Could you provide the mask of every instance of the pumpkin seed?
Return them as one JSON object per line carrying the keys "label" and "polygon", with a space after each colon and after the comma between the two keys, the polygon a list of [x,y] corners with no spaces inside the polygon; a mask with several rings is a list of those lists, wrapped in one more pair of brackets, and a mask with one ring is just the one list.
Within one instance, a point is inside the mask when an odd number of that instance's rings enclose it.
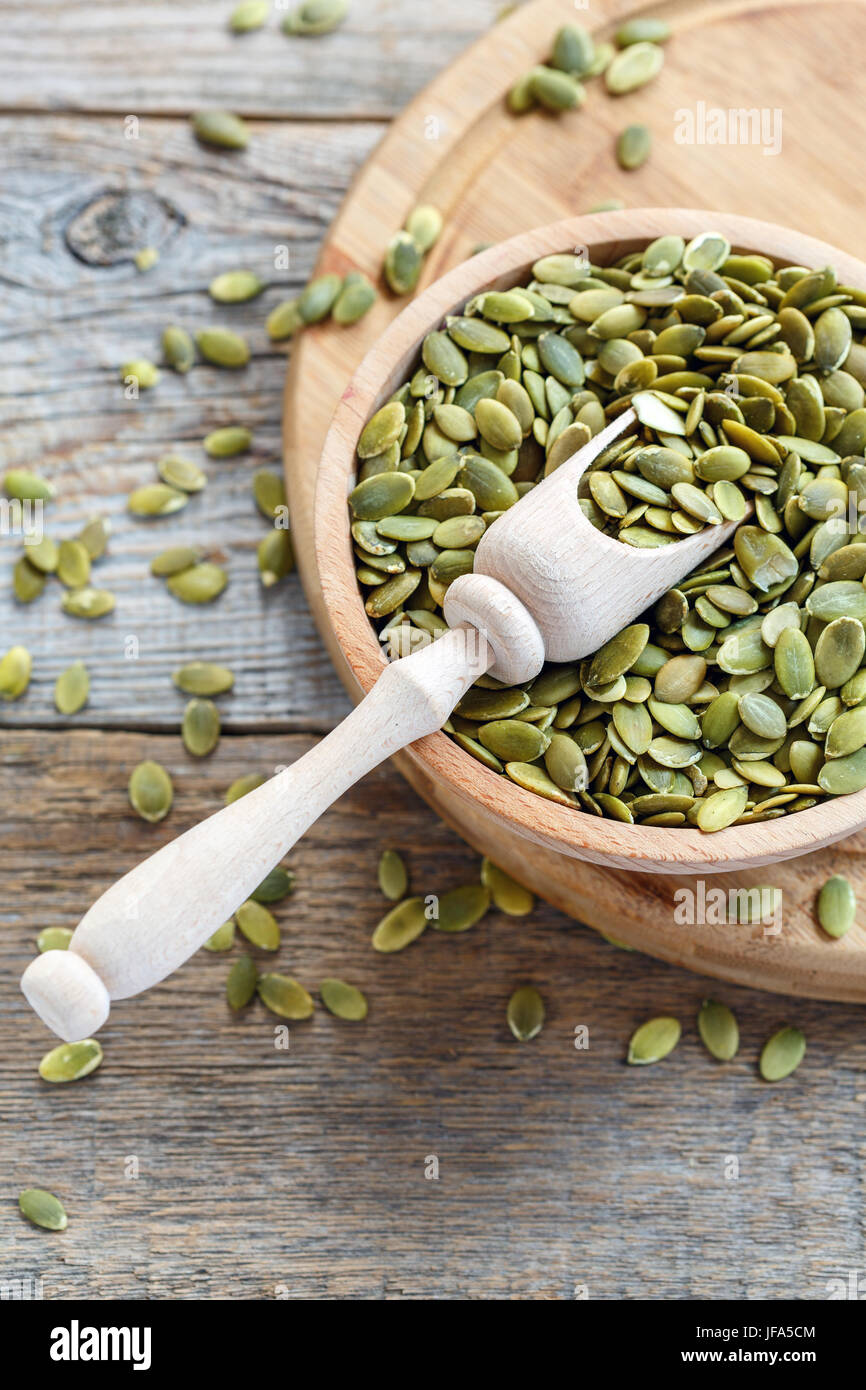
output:
{"label": "pumpkin seed", "polygon": [[147,359],[133,359],[122,364],[119,370],[120,379],[127,386],[134,385],[137,390],[150,390],[158,384],[161,375],[156,365]]}
{"label": "pumpkin seed", "polygon": [[800,1064],[806,1052],[806,1041],[802,1031],[793,1027],[784,1027],[772,1036],[765,1044],[761,1054],[759,1066],[760,1074],[765,1081],[772,1082],[780,1080],[792,1074]]}
{"label": "pumpkin seed", "polygon": [[663,65],[664,57],[663,51],[652,42],[638,41],[623,49],[613,57],[604,74],[605,82],[608,92],[614,95],[626,94],[645,85],[657,75]]}
{"label": "pumpkin seed", "polygon": [[263,950],[272,951],[278,950],[280,945],[280,931],[277,921],[267,907],[251,898],[240,906],[235,915],[236,921],[240,930],[250,943]]}
{"label": "pumpkin seed", "polygon": [[412,293],[417,285],[423,264],[423,253],[411,235],[405,231],[400,231],[391,240],[386,251],[384,266],[385,279],[393,293],[400,296]]}
{"label": "pumpkin seed", "polygon": [[249,142],[249,130],[244,121],[232,113],[219,109],[208,109],[197,112],[192,118],[193,131],[197,139],[204,144],[229,149],[245,149]]}
{"label": "pumpkin seed", "polygon": [[295,877],[294,873],[278,866],[270,871],[251,895],[251,899],[254,903],[265,904],[271,904],[283,900],[294,891]]}
{"label": "pumpkin seed", "polygon": [[182,375],[191,369],[195,361],[195,347],[192,337],[185,329],[178,325],[168,325],[164,330],[162,336],[162,347],[167,364]]}
{"label": "pumpkin seed", "polygon": [[24,694],[29,684],[32,668],[32,659],[28,650],[21,645],[11,647],[0,660],[0,698],[9,703]]}
{"label": "pumpkin seed", "polygon": [[348,13],[349,7],[348,0],[302,0],[302,3],[298,5],[283,18],[281,26],[285,33],[293,35],[320,35],[333,31],[342,23]]}
{"label": "pumpkin seed", "polygon": [[219,927],[205,943],[203,949],[216,953],[222,953],[231,949],[235,939],[235,921],[231,919]]}
{"label": "pumpkin seed", "polygon": [[681,1026],[677,1018],[661,1016],[650,1020],[643,1024],[634,1032],[629,1043],[627,1060],[629,1065],[647,1065],[661,1060],[674,1050],[681,1036]]}
{"label": "pumpkin seed", "polygon": [[257,983],[258,994],[262,1002],[269,1011],[280,1017],[295,1021],[301,1021],[310,1017],[314,1009],[313,999],[306,989],[291,977],[273,973],[267,973],[260,976]]}
{"label": "pumpkin seed", "polygon": [[485,857],[482,861],[481,872],[481,883],[488,889],[493,905],[499,910],[510,916],[522,917],[530,914],[534,910],[535,900],[533,894],[513,878],[503,869]]}
{"label": "pumpkin seed", "polygon": [[618,138],[616,144],[616,158],[621,167],[626,170],[635,170],[645,163],[651,152],[652,139],[650,129],[645,124],[633,124],[625,128]]}
{"label": "pumpkin seed", "polygon": [[229,26],[233,32],[242,33],[260,28],[267,20],[270,8],[270,0],[242,0],[232,12],[229,21]]}
{"label": "pumpkin seed", "polygon": [[42,929],[37,938],[37,948],[41,954],[48,950],[63,950],[68,949],[73,933],[71,929],[58,927],[50,927]]}
{"label": "pumpkin seed", "polygon": [[215,277],[208,286],[208,291],[212,299],[221,303],[236,303],[248,301],[258,296],[267,287],[255,272],[248,270],[236,270],[223,273]]}
{"label": "pumpkin seed", "polygon": [[472,928],[486,913],[490,904],[490,890],[484,885],[480,883],[464,885],[449,891],[439,898],[438,913],[433,919],[433,924],[438,930],[450,933],[461,933]]}
{"label": "pumpkin seed", "polygon": [[230,457],[248,450],[252,441],[252,433],[249,429],[239,426],[227,426],[211,432],[204,438],[203,445],[206,453],[213,457]]}
{"label": "pumpkin seed", "polygon": [[52,1193],[46,1190],[33,1188],[22,1191],[19,1197],[19,1208],[23,1216],[33,1224],[44,1229],[52,1231],[64,1231],[67,1226],[67,1214],[60,1200]]}
{"label": "pumpkin seed", "polygon": [[249,955],[242,955],[234,962],[228,976],[226,986],[226,997],[229,1005],[234,1011],[239,1011],[248,1005],[256,992],[257,982],[257,969],[254,961]]}
{"label": "pumpkin seed", "polygon": [[196,661],[187,664],[175,671],[172,676],[173,683],[179,690],[191,695],[208,697],[225,693],[233,689],[234,675],[228,668],[211,663]]}
{"label": "pumpkin seed", "polygon": [[99,1042],[94,1039],[86,1039],[79,1042],[61,1044],[44,1055],[39,1064],[39,1075],[45,1081],[59,1084],[79,1080],[93,1072],[101,1065],[103,1058],[103,1051]]}
{"label": "pumpkin seed", "polygon": [[189,500],[188,494],[164,482],[159,482],[142,486],[131,493],[127,501],[128,510],[137,516],[146,517],[157,517],[170,515],[185,507]]}
{"label": "pumpkin seed", "polygon": [[196,757],[205,757],[213,751],[219,741],[220,731],[220,720],[217,708],[210,699],[194,698],[188,702],[184,713],[181,732],[184,745],[189,753]]}
{"label": "pumpkin seed", "polygon": [[161,552],[151,561],[150,570],[152,574],[158,577],[166,577],[190,568],[201,560],[202,553],[198,548],[190,546],[175,546]]}
{"label": "pumpkin seed", "polygon": [[228,582],[228,577],[225,571],[219,566],[210,562],[201,562],[168,577],[167,586],[172,593],[184,602],[192,604],[200,604],[212,602],[222,593]]}
{"label": "pumpkin seed", "polygon": [[370,310],[378,297],[375,288],[366,276],[358,272],[351,272],[346,277],[341,290],[334,302],[331,313],[335,322],[344,326],[354,325]]}
{"label": "pumpkin seed", "polygon": [[78,713],[86,703],[89,695],[90,684],[87,670],[82,662],[78,661],[68,667],[56,680],[54,693],[55,705],[59,713],[68,716]]}
{"label": "pumpkin seed", "polygon": [[266,320],[266,330],[270,339],[274,341],[282,341],[293,337],[295,333],[304,327],[304,320],[300,314],[298,298],[293,298],[280,303],[271,311]]}
{"label": "pumpkin seed", "polygon": [[63,611],[69,615],[87,619],[96,619],[112,612],[115,606],[115,596],[108,591],[88,586],[68,591],[62,597],[61,604]]}
{"label": "pumpkin seed", "polygon": [[366,1018],[368,1010],[367,1000],[359,989],[339,979],[329,978],[321,982],[319,992],[323,1003],[330,1013],[341,1019],[349,1021],[361,1021]]}
{"label": "pumpkin seed", "polygon": [[408,886],[408,875],[403,860],[395,850],[386,849],[380,856],[378,867],[378,881],[380,889],[384,896],[393,901],[398,901],[405,896]]}
{"label": "pumpkin seed", "polygon": [[828,879],[821,888],[817,903],[817,914],[820,925],[829,936],[839,938],[845,935],[853,925],[856,913],[856,899],[853,887],[847,879],[838,874]]}
{"label": "pumpkin seed", "polygon": [[255,790],[265,782],[265,777],[259,774],[246,774],[232,782],[225,795],[225,804],[229,805],[250,792]]}
{"label": "pumpkin seed", "polygon": [[509,998],[506,1013],[508,1025],[514,1037],[519,1041],[528,1041],[540,1034],[545,1018],[545,1008],[541,995],[534,986],[525,985],[516,989]]}
{"label": "pumpkin seed", "polygon": [[154,761],[146,760],[136,766],[130,777],[128,789],[130,804],[141,818],[151,823],[156,823],[164,819],[170,811],[173,799],[173,789],[171,779],[164,767]]}
{"label": "pumpkin seed", "polygon": [[157,470],[163,482],[175,490],[190,493],[200,492],[206,485],[206,476],[196,464],[178,455],[167,455],[158,461]]}
{"label": "pumpkin seed", "polygon": [[227,329],[215,327],[199,330],[195,335],[196,344],[203,358],[214,365],[226,368],[235,369],[245,366],[250,359],[250,347],[243,337]]}
{"label": "pumpkin seed", "polygon": [[22,603],[28,603],[33,601],[41,595],[45,587],[45,575],[34,567],[27,558],[22,556],[18,560],[13,569],[13,588],[16,599]]}
{"label": "pumpkin seed", "polygon": [[264,587],[270,587],[277,583],[294,569],[294,554],[290,535],[287,530],[275,526],[260,540],[257,550],[257,560],[261,581]]}
{"label": "pumpkin seed", "polygon": [[710,1054],[719,1061],[730,1061],[736,1056],[739,1046],[739,1032],[736,1017],[727,1006],[716,1001],[707,999],[703,1003],[699,1011],[697,1021],[700,1036]]}
{"label": "pumpkin seed", "polygon": [[425,908],[425,899],[418,897],[405,899],[387,913],[376,926],[372,938],[372,946],[378,951],[384,953],[392,953],[403,949],[417,939],[424,931],[428,923]]}
{"label": "pumpkin seed", "polygon": [[4,475],[4,490],[9,498],[20,501],[49,501],[55,496],[55,488],[48,481],[25,469],[10,469]]}

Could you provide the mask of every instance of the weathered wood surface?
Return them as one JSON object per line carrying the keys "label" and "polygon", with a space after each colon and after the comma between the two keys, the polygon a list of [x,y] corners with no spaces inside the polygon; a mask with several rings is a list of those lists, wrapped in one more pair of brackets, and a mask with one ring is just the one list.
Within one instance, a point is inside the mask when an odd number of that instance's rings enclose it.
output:
{"label": "weathered wood surface", "polygon": [[[438,892],[476,876],[479,860],[441,825],[391,769],[375,773],[316,825],[291,856],[297,892],[276,910],[285,936],[278,956],[254,955],[314,987],[325,974],[345,977],[366,990],[371,1012],[364,1025],[342,1024],[318,1008],[311,1022],[291,1026],[289,1052],[274,1049],[274,1018],[257,1005],[234,1019],[222,998],[231,956],[203,954],[144,998],[117,1004],[102,1036],[107,1057],[100,1072],[72,1086],[50,1088],[35,1073],[49,1037],[14,988],[41,925],[73,925],[82,906],[144,853],[219,805],[224,786],[241,772],[294,759],[310,745],[307,736],[227,738],[209,761],[194,765],[171,736],[65,734],[6,733],[0,784],[0,858],[4,885],[0,947],[3,987],[0,1110],[4,1201],[0,1279],[41,1275],[46,1297],[271,1298],[285,1285],[293,1296],[570,1297],[584,1284],[591,1298],[825,1298],[828,1281],[863,1263],[862,1126],[866,1056],[861,1012],[711,985],[741,1019],[742,1055],[727,1067],[712,1062],[697,1039],[693,1018],[709,982],[616,948],[542,904],[529,920],[490,916],[462,938],[430,933],[399,956],[376,956],[368,937],[384,906],[374,879],[380,844],[404,850],[416,892]],[[129,812],[124,789],[130,766],[145,755],[161,758],[175,777],[177,805],[162,827],[146,827]],[[682,1017],[685,1037],[673,1056],[654,1068],[625,1067],[626,1040],[639,1021],[663,1009]],[[786,1020],[805,1028],[810,1048],[797,1076],[772,1088],[757,1078],[755,1060],[765,1035]],[[69,1229],[58,1237],[35,1231],[19,1220],[12,1197],[25,1185],[47,1185],[68,1205]],[[549,1009],[545,1030],[532,1044],[520,1045],[508,1033],[503,1010],[513,986],[535,981]],[[577,1025],[589,1028],[589,1050],[574,1049]],[[439,1180],[424,1177],[429,1154],[439,1158]],[[124,1176],[130,1157],[138,1158],[139,1177]]]}
{"label": "weathered wood surface", "polygon": [[[35,1069],[50,1040],[16,989],[42,925],[74,925],[87,903],[149,850],[212,810],[235,775],[292,761],[347,707],[292,579],[267,597],[258,591],[253,548],[264,527],[249,503],[248,473],[278,459],[283,355],[262,334],[264,313],[307,276],[328,220],[389,115],[486,25],[498,1],[355,3],[351,30],[313,44],[267,32],[234,41],[220,29],[227,4],[40,3],[0,6],[0,448],[4,460],[40,465],[60,486],[51,518],[62,536],[99,509],[115,520],[116,541],[97,572],[119,593],[118,620],[89,626],[61,616],[56,591],[24,611],[9,602],[10,539],[0,536],[0,645],[27,634],[37,672],[27,699],[0,710],[0,1282],[42,1276],[45,1297],[153,1298],[392,1297],[563,1297],[586,1285],[590,1298],[826,1298],[828,1281],[863,1266],[862,1121],[866,1092],[861,1010],[790,1001],[715,984],[615,948],[546,906],[522,922],[493,916],[460,940],[433,935],[389,960],[373,954],[368,935],[382,909],[374,869],[381,844],[405,850],[417,891],[438,891],[475,875],[478,861],[388,768],[372,775],[314,828],[291,857],[298,891],[278,912],[286,936],[277,963],[313,987],[324,974],[343,974],[369,993],[370,1021],[355,1028],[323,1013],[292,1029],[289,1053],[274,1050],[274,1020],[256,1007],[234,1020],[221,998],[229,958],[205,954],[144,998],[118,1006],[105,1036],[105,1068],[76,1087],[48,1088]],[[164,321],[217,322],[227,317],[251,330],[255,360],[237,376],[197,367],[183,382],[170,375],[134,409],[123,400],[112,372],[129,352],[153,351]],[[239,417],[257,430],[252,455],[208,466],[210,486],[180,517],[147,527],[125,520],[124,497],[169,445],[193,455],[206,430]],[[176,728],[182,703],[168,680],[174,665],[193,654],[224,657],[238,670],[237,694],[220,701],[228,734],[211,761],[194,765],[175,735],[127,732]],[[233,577],[220,603],[202,611],[181,608],[146,573],[148,558],[170,540],[198,536],[203,518]],[[114,192],[142,195],[113,233],[121,252],[107,265],[88,264],[69,252],[64,232],[85,207]],[[262,117],[242,162],[194,146],[183,117],[208,100]],[[147,828],[129,813],[124,787],[131,767],[144,756],[162,758],[176,779],[177,806],[163,827]],[[728,1068],[711,1063],[695,1037],[693,1013],[708,988],[736,1007],[743,1031],[742,1058]],[[681,1015],[688,1035],[666,1064],[638,1071],[623,1066],[627,1038],[638,1021],[664,1010]],[[753,1068],[762,1038],[786,1019],[806,1028],[810,1051],[797,1077],[771,1089]],[[94,696],[71,734],[51,732],[53,676],[77,655],[93,665]],[[516,1045],[504,1024],[504,1004],[515,983],[532,979],[548,1001],[548,1025],[533,1045]],[[68,1204],[70,1229],[57,1237],[27,1227],[15,1209],[17,1191],[31,1183],[51,1186]],[[211,275],[252,263],[272,286],[253,306],[218,311],[204,293]],[[142,277],[128,261],[140,238],[161,244],[160,265]],[[128,633],[143,639],[139,662],[124,662],[119,642]],[[123,140],[122,116],[142,115],[138,143]],[[289,271],[273,272],[273,246],[291,245]],[[574,1051],[577,1024],[590,1027],[590,1052]],[[423,1178],[428,1154],[440,1158],[439,1181]],[[740,1178],[725,1178],[726,1156],[739,1158]],[[139,1178],[124,1176],[129,1156],[139,1158]]]}
{"label": "weathered wood surface", "polygon": [[246,35],[232,35],[226,25],[236,0],[150,0],[145,4],[104,0],[34,0],[26,8],[8,0],[0,6],[3,45],[0,49],[0,104],[23,110],[74,110],[175,114],[204,105],[228,107],[241,113],[289,120],[390,118],[443,66],[489,25],[502,7],[501,0],[440,0],[428,6],[413,0],[356,0],[345,23],[335,33],[314,39],[284,36],[278,22],[297,0],[274,4],[266,28]]}

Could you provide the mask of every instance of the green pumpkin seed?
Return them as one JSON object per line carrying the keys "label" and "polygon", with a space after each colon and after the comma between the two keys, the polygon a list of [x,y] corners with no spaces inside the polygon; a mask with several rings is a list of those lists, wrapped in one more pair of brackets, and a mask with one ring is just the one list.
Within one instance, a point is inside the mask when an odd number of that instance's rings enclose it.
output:
{"label": "green pumpkin seed", "polygon": [[234,1011],[239,1011],[248,1005],[256,992],[257,982],[257,969],[254,961],[249,955],[242,955],[234,962],[229,973],[226,985],[226,997],[229,1005]]}
{"label": "green pumpkin seed", "polygon": [[58,927],[50,927],[42,929],[37,938],[37,948],[41,954],[48,950],[63,950],[68,949],[73,933],[71,929]]}
{"label": "green pumpkin seed", "polygon": [[439,898],[438,907],[438,914],[433,917],[433,924],[438,930],[449,933],[461,933],[472,928],[486,913],[490,904],[490,890],[484,885],[480,883],[464,885],[449,891]]}
{"label": "green pumpkin seed", "polygon": [[260,976],[257,983],[258,994],[262,1002],[269,1011],[280,1017],[295,1021],[301,1021],[310,1017],[314,1009],[313,999],[307,990],[293,978],[275,973],[267,973]]}
{"label": "green pumpkin seed", "polygon": [[534,986],[525,985],[516,989],[509,998],[506,1013],[507,1022],[514,1037],[519,1041],[529,1041],[540,1033],[545,1020],[545,1007],[540,994]]}
{"label": "green pumpkin seed", "polygon": [[0,698],[9,703],[24,694],[29,684],[32,668],[32,659],[28,650],[21,645],[11,647],[0,660]]}
{"label": "green pumpkin seed", "polygon": [[192,118],[193,131],[197,139],[204,144],[227,149],[245,149],[249,142],[249,130],[244,121],[230,112],[219,109],[207,109],[196,113]]}
{"label": "green pumpkin seed", "polygon": [[39,1064],[39,1074],[42,1079],[51,1083],[60,1084],[79,1080],[90,1074],[100,1066],[103,1059],[103,1051],[99,1042],[94,1039],[86,1039],[79,1042],[62,1044],[54,1048],[44,1055]]}
{"label": "green pumpkin seed", "polygon": [[55,706],[60,714],[68,716],[78,713],[88,701],[90,685],[88,671],[81,661],[71,664],[56,680],[54,694]]}
{"label": "green pumpkin seed", "polygon": [[710,1055],[721,1061],[732,1061],[739,1049],[739,1031],[736,1018],[732,1011],[725,1005],[713,1000],[705,1000],[699,1011],[697,1021],[699,1034]]}
{"label": "green pumpkin seed", "polygon": [[650,1020],[643,1024],[634,1032],[629,1043],[627,1060],[629,1065],[646,1065],[660,1061],[672,1052],[679,1041],[681,1034],[681,1025],[676,1018],[662,1016]]}
{"label": "green pumpkin seed", "polygon": [[170,515],[180,510],[187,505],[189,498],[188,494],[164,482],[160,482],[143,486],[132,492],[127,501],[128,510],[135,515],[143,517],[158,517]]}
{"label": "green pumpkin seed", "polygon": [[323,1003],[330,1013],[344,1021],[364,1021],[368,1012],[368,1005],[364,994],[357,988],[339,979],[329,978],[321,982],[319,992]]}
{"label": "green pumpkin seed", "polygon": [[270,871],[251,895],[251,899],[254,903],[263,904],[271,904],[283,900],[294,891],[295,874],[279,866]]}
{"label": "green pumpkin seed", "polygon": [[173,799],[173,789],[171,779],[164,767],[153,761],[147,760],[137,765],[130,777],[128,788],[130,804],[141,818],[151,823],[156,823],[164,819],[170,811]]}
{"label": "green pumpkin seed", "polygon": [[204,438],[203,445],[206,453],[213,457],[231,457],[248,450],[252,441],[252,433],[249,429],[239,426],[227,426],[211,432]]}
{"label": "green pumpkin seed", "polygon": [[19,1208],[23,1216],[34,1225],[50,1231],[64,1231],[67,1226],[67,1214],[60,1200],[52,1193],[43,1189],[26,1189],[19,1195]]}
{"label": "green pumpkin seed", "polygon": [[366,276],[358,272],[351,272],[345,279],[343,286],[334,303],[331,312],[333,320],[343,326],[353,325],[361,320],[372,307],[378,296],[375,288]]}
{"label": "green pumpkin seed", "polygon": [[190,568],[201,560],[202,553],[198,548],[190,546],[175,546],[161,552],[151,561],[150,570],[152,574],[158,577],[166,577]]}
{"label": "green pumpkin seed", "polygon": [[580,83],[569,75],[556,69],[539,66],[533,70],[529,84],[529,91],[532,98],[549,110],[556,112],[572,109],[582,104],[584,97],[584,92]]}
{"label": "green pumpkin seed", "polygon": [[55,496],[55,488],[48,481],[25,469],[10,469],[4,475],[3,484],[7,497],[20,501],[49,501]]}
{"label": "green pumpkin seed", "polygon": [[759,1066],[760,1074],[765,1081],[772,1082],[783,1079],[792,1074],[800,1064],[806,1052],[806,1041],[802,1031],[792,1027],[785,1027],[780,1030],[767,1041],[762,1049]]}
{"label": "green pumpkin seed", "polygon": [[428,923],[425,907],[425,899],[418,897],[405,899],[387,913],[378,924],[373,932],[372,943],[374,949],[382,953],[392,953],[403,949],[417,939],[424,931]]}
{"label": "green pumpkin seed", "polygon": [[251,944],[263,950],[274,951],[279,950],[280,940],[280,930],[275,918],[265,905],[251,899],[240,906],[235,915],[238,928]]}
{"label": "green pumpkin seed", "polygon": [[248,363],[250,356],[250,347],[243,337],[227,329],[214,327],[200,330],[195,334],[196,344],[203,358],[214,365],[231,369],[241,368]]}
{"label": "green pumpkin seed", "polygon": [[836,875],[826,881],[820,891],[817,903],[817,914],[820,925],[829,936],[839,938],[845,935],[853,925],[856,913],[856,897],[852,886],[846,878]]}
{"label": "green pumpkin seed", "polygon": [[663,66],[664,56],[662,50],[653,43],[638,41],[625,48],[614,56],[604,74],[607,90],[613,95],[621,95],[635,90],[643,86],[655,77]]}
{"label": "green pumpkin seed", "polygon": [[244,33],[263,27],[268,17],[270,9],[270,0],[242,0],[232,12],[229,21],[229,26],[232,31],[238,33]]}
{"label": "green pumpkin seed", "polygon": [[191,335],[179,325],[169,325],[164,330],[162,336],[162,347],[167,364],[182,375],[191,369],[195,361],[195,346]]}
{"label": "green pumpkin seed", "polygon": [[150,390],[158,384],[161,375],[156,365],[147,359],[133,359],[121,365],[119,372],[120,379],[127,386],[135,385],[136,390]]}
{"label": "green pumpkin seed", "polygon": [[626,170],[633,170],[642,166],[650,156],[652,142],[652,137],[649,128],[643,124],[634,124],[628,126],[619,136],[616,143],[616,157],[620,167]]}
{"label": "green pumpkin seed", "polygon": [[235,270],[220,274],[209,283],[208,290],[211,298],[220,303],[238,303],[250,300],[262,293],[266,286],[255,272],[248,270]]}
{"label": "green pumpkin seed", "polygon": [[297,301],[297,311],[303,323],[308,325],[319,323],[328,317],[343,288],[343,278],[335,273],[327,273],[316,277],[307,284]]}
{"label": "green pumpkin seed", "polygon": [[167,455],[158,461],[157,470],[163,482],[175,490],[190,493],[200,492],[206,485],[206,476],[196,464],[178,455]]}
{"label": "green pumpkin seed", "polygon": [[388,849],[382,852],[378,866],[378,883],[381,891],[385,897],[393,901],[398,901],[405,896],[408,886],[408,875],[403,860],[396,851]]}
{"label": "green pumpkin seed", "polygon": [[200,604],[212,602],[222,593],[228,582],[228,576],[222,568],[210,562],[203,562],[168,577],[167,586],[172,593],[183,602],[194,604]]}
{"label": "green pumpkin seed", "polygon": [[399,231],[391,240],[386,251],[384,265],[384,275],[389,287],[394,294],[401,296],[412,293],[416,288],[423,264],[423,253],[411,234],[405,231]]}
{"label": "green pumpkin seed", "polygon": [[277,527],[270,530],[257,546],[257,560],[261,582],[265,588],[271,587],[289,574],[294,568],[294,553],[290,535],[287,530]]}
{"label": "green pumpkin seed", "polygon": [[97,619],[112,612],[115,606],[115,596],[108,591],[88,586],[64,593],[61,602],[62,610],[69,615],[86,619]]}
{"label": "green pumpkin seed", "polygon": [[280,303],[271,311],[266,320],[266,330],[270,339],[274,341],[283,341],[292,337],[297,332],[304,327],[304,320],[300,314],[298,298],[293,298]]}
{"label": "green pumpkin seed", "polygon": [[437,208],[429,204],[423,204],[415,207],[406,220],[405,229],[415,242],[422,254],[426,254],[435,244],[441,233],[443,225],[442,215]]}
{"label": "green pumpkin seed", "polygon": [[214,703],[209,699],[195,698],[188,702],[184,713],[181,732],[184,745],[189,753],[196,757],[205,757],[213,751],[219,742],[220,730],[220,722],[219,713]]}
{"label": "green pumpkin seed", "polygon": [[191,695],[209,697],[225,693],[233,689],[234,677],[232,671],[225,667],[210,663],[196,661],[187,664],[175,671],[172,676],[173,683],[179,690]]}
{"label": "green pumpkin seed", "polygon": [[16,599],[22,603],[28,603],[33,601],[41,595],[45,587],[45,575],[32,566],[27,558],[22,556],[18,560],[13,568],[13,588]]}
{"label": "green pumpkin seed", "polygon": [[219,927],[205,943],[203,949],[215,953],[222,953],[231,949],[235,939],[235,921],[231,919]]}
{"label": "green pumpkin seed", "polygon": [[234,781],[228,789],[225,795],[225,804],[229,805],[250,792],[255,790],[265,782],[265,777],[259,774],[246,774]]}
{"label": "green pumpkin seed", "polygon": [[493,905],[499,910],[510,916],[522,917],[530,914],[534,910],[535,900],[533,894],[504,870],[487,858],[483,858],[481,869],[481,882],[489,892]]}
{"label": "green pumpkin seed", "polygon": [[348,0],[302,0],[282,21],[281,27],[286,34],[314,36],[331,32],[339,26],[347,16],[349,8]]}

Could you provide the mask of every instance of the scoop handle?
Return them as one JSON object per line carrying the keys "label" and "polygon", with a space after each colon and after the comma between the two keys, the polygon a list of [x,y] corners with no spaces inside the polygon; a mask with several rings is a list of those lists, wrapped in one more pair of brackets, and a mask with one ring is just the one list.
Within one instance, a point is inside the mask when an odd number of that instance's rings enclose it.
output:
{"label": "scoop handle", "polygon": [[391,754],[440,728],[467,690],[496,660],[496,648],[487,641],[483,599],[496,615],[495,630],[514,631],[525,644],[527,623],[536,634],[535,670],[526,669],[525,679],[540,670],[543,652],[540,636],[519,601],[494,580],[481,580],[476,621],[451,630],[431,644],[387,665],[367,696],[338,727],[289,768],[161,848],[108,889],[81,920],[66,951],[49,951],[34,959],[20,982],[25,996],[44,1022],[66,1042],[92,1035],[107,1020],[111,1000],[133,996],[161,980],[190,957],[247,898],[317,818],[347,789]]}

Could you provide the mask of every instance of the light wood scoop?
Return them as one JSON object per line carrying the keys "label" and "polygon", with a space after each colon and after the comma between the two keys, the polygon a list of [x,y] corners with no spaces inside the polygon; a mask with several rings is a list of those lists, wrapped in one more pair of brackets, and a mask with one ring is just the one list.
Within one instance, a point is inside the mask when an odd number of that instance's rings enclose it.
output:
{"label": "light wood scoop", "polygon": [[24,973],[21,986],[30,1004],[54,1032],[69,1042],[92,1034],[106,1022],[111,1000],[135,995],[167,976],[203,945],[333,801],[386,757],[440,728],[471,685],[487,671],[508,685],[530,681],[548,660],[559,662],[580,659],[598,648],[728,540],[737,523],[725,523],[656,550],[636,549],[600,533],[585,518],[578,502],[578,483],[585,469],[612,441],[637,424],[629,409],[521,500],[481,539],[474,572],[457,578],[448,590],[443,608],[451,630],[432,644],[388,665],[369,694],[337,729],[288,769],[163,847],[112,886],[83,917],[66,951],[48,951],[34,960]]}

